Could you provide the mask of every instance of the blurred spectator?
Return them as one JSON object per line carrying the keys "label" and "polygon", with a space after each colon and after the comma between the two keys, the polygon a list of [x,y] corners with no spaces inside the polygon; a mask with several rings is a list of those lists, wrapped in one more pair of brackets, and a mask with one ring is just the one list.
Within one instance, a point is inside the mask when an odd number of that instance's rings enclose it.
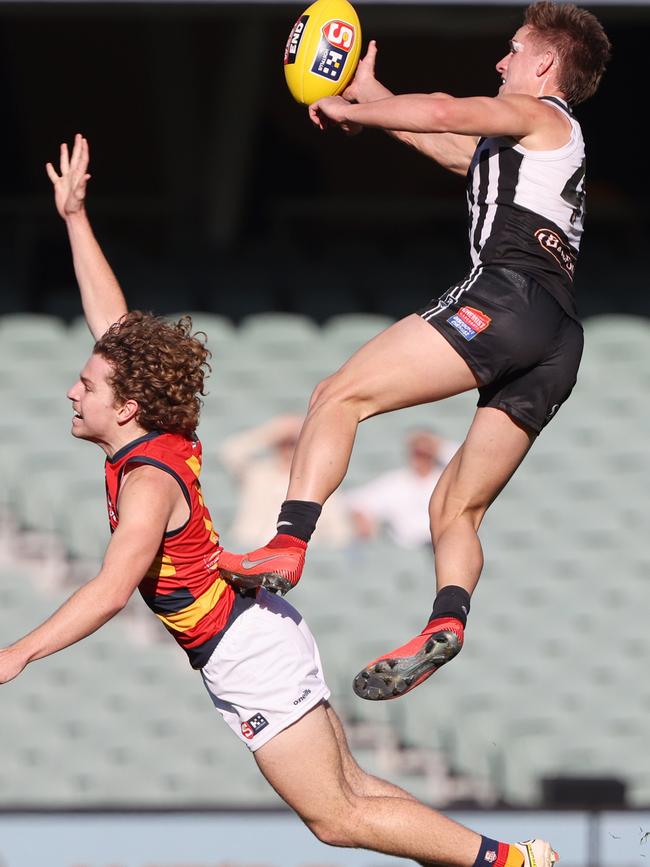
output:
{"label": "blurred spectator", "polygon": [[428,507],[431,494],[442,472],[459,447],[458,443],[448,441],[427,430],[416,430],[407,437],[407,465],[385,473],[346,494],[346,503],[352,514],[354,527],[358,536],[368,538],[376,535],[384,528],[392,540],[401,547],[410,548],[431,543]]}
{"label": "blurred spectator", "polygon": [[[224,441],[218,453],[222,461],[239,485],[239,497],[233,523],[227,535],[227,547],[245,549],[258,544],[260,538],[272,537],[276,533],[277,504],[285,499],[293,454],[304,416],[282,415],[273,418],[260,426],[231,436]],[[334,547],[343,547],[351,541],[353,531],[342,495],[334,494],[325,505],[311,544],[324,544]]]}

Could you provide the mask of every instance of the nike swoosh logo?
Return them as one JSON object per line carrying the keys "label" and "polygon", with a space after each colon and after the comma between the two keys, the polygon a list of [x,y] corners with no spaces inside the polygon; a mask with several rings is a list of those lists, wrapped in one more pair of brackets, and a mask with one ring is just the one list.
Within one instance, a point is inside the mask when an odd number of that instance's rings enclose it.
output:
{"label": "nike swoosh logo", "polygon": [[276,528],[282,526],[292,526],[292,522],[288,521],[280,521],[276,524]]}
{"label": "nike swoosh logo", "polygon": [[273,555],[263,558],[256,560],[250,560],[247,558],[242,559],[241,563],[242,567],[246,569],[253,568],[260,565],[270,561],[276,560],[284,556],[282,553],[277,555]]}

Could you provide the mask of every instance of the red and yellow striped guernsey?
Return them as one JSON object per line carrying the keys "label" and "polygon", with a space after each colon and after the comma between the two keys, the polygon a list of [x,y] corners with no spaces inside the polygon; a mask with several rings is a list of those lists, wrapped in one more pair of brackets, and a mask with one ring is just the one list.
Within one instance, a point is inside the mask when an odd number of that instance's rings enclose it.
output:
{"label": "red and yellow striped guernsey", "polygon": [[204,502],[199,481],[202,461],[202,449],[199,439],[189,439],[180,435],[153,431],[126,445],[105,462],[107,502],[111,532],[119,523],[118,504],[120,486],[125,473],[143,464],[154,466],[171,475],[178,483],[190,510],[189,518],[183,526],[165,534],[157,557],[139,586],[142,597],[189,656],[192,667],[200,668],[206,663],[225,629],[239,612],[241,597],[223,580],[217,567],[221,547],[208,510]]}

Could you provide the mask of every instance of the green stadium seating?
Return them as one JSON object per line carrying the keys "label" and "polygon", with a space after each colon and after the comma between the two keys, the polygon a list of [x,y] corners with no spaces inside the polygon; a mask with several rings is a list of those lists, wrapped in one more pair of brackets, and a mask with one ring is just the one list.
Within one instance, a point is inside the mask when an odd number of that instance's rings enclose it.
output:
{"label": "green stadium seating", "polygon": [[[402,702],[364,703],[353,695],[350,684],[359,667],[420,629],[434,592],[431,551],[397,551],[382,538],[341,551],[312,548],[303,579],[290,598],[314,630],[336,707],[346,720],[363,727],[387,727],[402,744],[442,752],[456,770],[489,782],[509,803],[532,807],[540,793],[539,778],[558,773],[616,773],[628,780],[631,804],[646,807],[650,799],[650,765],[645,745],[650,696],[645,669],[650,647],[646,607],[650,557],[645,550],[650,463],[647,435],[650,410],[644,398],[650,379],[649,321],[609,316],[587,320],[585,357],[574,395],[542,436],[486,517],[481,531],[487,563],[474,600],[462,656]],[[0,805],[277,805],[277,797],[260,777],[251,758],[225,727],[179,650],[155,627],[147,645],[127,637],[149,613],[137,598],[122,616],[81,645],[31,666],[23,678],[5,686],[0,725]],[[100,558],[109,539],[102,489],[102,452],[70,437],[66,390],[93,344],[82,323],[63,330],[49,318],[27,322],[5,317],[0,320],[1,394],[11,409],[0,422],[0,507],[9,508],[21,528],[56,531],[73,557]],[[196,314],[195,324],[209,333],[214,369],[199,431],[205,449],[203,488],[217,527],[226,528],[234,511],[236,492],[216,455],[224,436],[262,422],[280,411],[304,412],[313,386],[391,320],[378,317],[340,316],[319,329],[305,317],[268,314],[250,317],[238,328],[217,315]],[[460,441],[475,411],[475,393],[373,419],[361,425],[346,485],[359,484],[403,460],[405,434],[421,425]],[[28,570],[0,568],[0,635],[10,641],[48,616],[65,594],[44,595]],[[426,795],[427,783],[418,774],[394,772],[404,787]],[[371,748],[360,757],[372,768],[382,767]]]}

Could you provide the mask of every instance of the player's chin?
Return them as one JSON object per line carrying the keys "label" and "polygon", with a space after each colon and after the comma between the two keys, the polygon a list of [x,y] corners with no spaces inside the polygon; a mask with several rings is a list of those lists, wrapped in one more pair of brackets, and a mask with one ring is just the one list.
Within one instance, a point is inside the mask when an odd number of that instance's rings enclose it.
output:
{"label": "player's chin", "polygon": [[77,418],[73,418],[70,431],[72,436],[76,438],[85,439],[90,439],[90,434],[85,428],[82,421]]}

